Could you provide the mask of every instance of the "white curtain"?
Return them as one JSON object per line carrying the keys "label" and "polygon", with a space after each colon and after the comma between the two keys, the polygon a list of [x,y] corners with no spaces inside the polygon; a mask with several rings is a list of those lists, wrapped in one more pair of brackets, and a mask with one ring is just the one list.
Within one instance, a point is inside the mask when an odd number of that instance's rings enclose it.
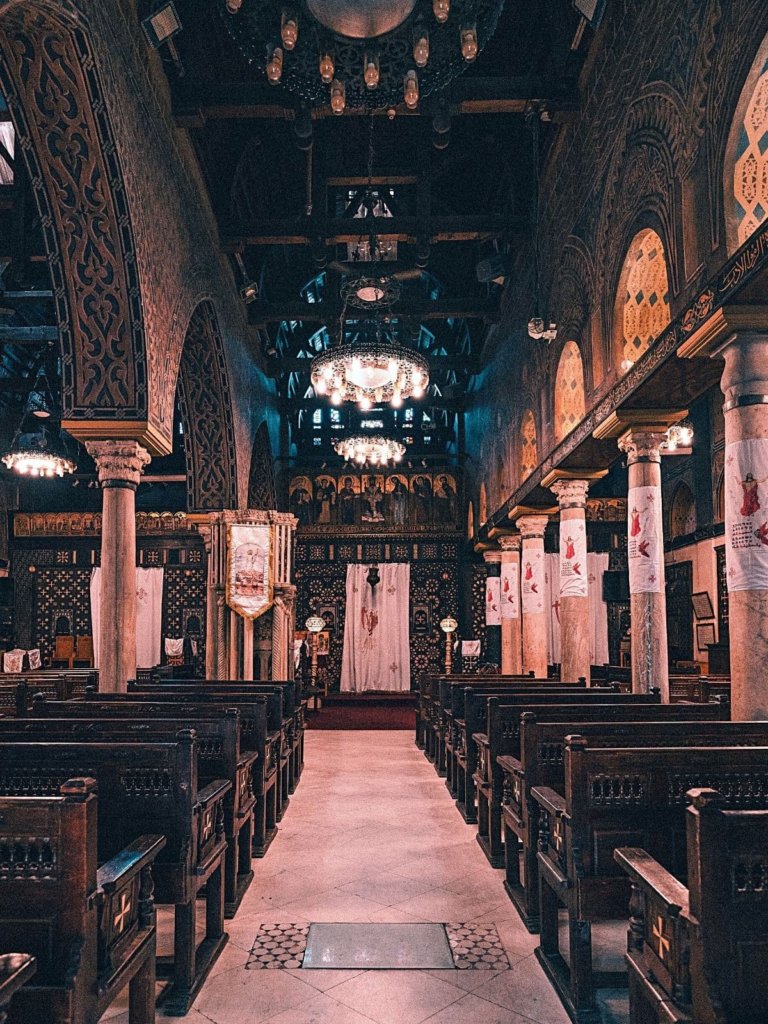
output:
{"label": "white curtain", "polygon": [[[602,598],[602,586],[603,574],[608,568],[608,554],[589,552],[587,558],[589,591],[588,592],[589,601],[590,659],[592,665],[601,665],[609,662],[607,605]],[[561,663],[561,645],[559,579],[559,553],[550,553],[545,555],[546,598],[548,642],[548,664]]]}
{"label": "white curtain", "polygon": [[[160,568],[145,569],[137,568],[137,581],[136,585],[137,601],[136,631],[137,641],[137,668],[149,668],[159,664],[161,655],[163,582],[164,570]],[[91,611],[91,618],[94,648],[94,666],[99,667],[101,579],[101,568],[97,567],[92,572],[90,587]]]}
{"label": "white curtain", "polygon": [[378,566],[380,583],[373,589],[367,581],[370,566],[363,564],[351,564],[347,567],[345,624],[341,682],[341,690],[349,692],[380,691],[406,691],[410,689],[409,601],[410,566],[406,563],[382,563]]}

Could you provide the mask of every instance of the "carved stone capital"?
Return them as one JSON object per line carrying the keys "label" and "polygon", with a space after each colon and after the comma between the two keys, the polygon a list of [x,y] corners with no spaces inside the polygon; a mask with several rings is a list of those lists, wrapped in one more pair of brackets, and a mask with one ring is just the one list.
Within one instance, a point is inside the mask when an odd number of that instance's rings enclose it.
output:
{"label": "carved stone capital", "polygon": [[145,448],[135,441],[115,440],[105,441],[86,441],[86,449],[96,463],[99,481],[103,488],[114,487],[126,487],[134,489],[138,486],[143,470],[151,462],[151,457]]}
{"label": "carved stone capital", "polygon": [[501,552],[497,550],[492,550],[483,552],[483,559],[486,565],[490,565],[499,564],[501,561]]}
{"label": "carved stone capital", "polygon": [[563,479],[551,483],[550,488],[557,497],[561,509],[568,508],[585,508],[589,489],[589,481],[581,479]]}
{"label": "carved stone capital", "polygon": [[630,430],[620,438],[618,443],[620,450],[626,454],[629,466],[640,461],[660,463],[661,459],[661,446],[665,438],[665,433],[654,431]]}
{"label": "carved stone capital", "polygon": [[516,520],[516,525],[520,532],[522,540],[537,539],[543,539],[549,519],[547,515],[531,515],[527,516],[523,516]]}
{"label": "carved stone capital", "polygon": [[499,538],[499,542],[502,552],[502,561],[508,560],[503,556],[519,552],[521,548],[521,542],[522,538],[518,535],[514,536],[503,536]]}

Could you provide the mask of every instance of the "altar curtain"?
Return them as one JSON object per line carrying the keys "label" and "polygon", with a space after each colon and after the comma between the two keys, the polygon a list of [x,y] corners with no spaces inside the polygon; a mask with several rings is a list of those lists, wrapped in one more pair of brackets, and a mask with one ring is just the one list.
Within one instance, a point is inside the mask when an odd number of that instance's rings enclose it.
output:
{"label": "altar curtain", "polygon": [[[608,554],[591,552],[587,554],[590,645],[590,664],[595,665],[607,664],[609,660],[607,604],[602,599],[603,574],[608,568]],[[560,599],[559,592],[559,553],[547,553],[545,557],[545,582],[548,648],[548,664],[559,664],[561,659]]]}
{"label": "altar curtain", "polygon": [[[137,668],[150,668],[160,664],[161,659],[163,588],[164,570],[160,568],[137,568],[137,581],[136,585],[137,601],[136,626],[137,648]],[[92,570],[90,586],[91,618],[94,649],[94,668],[99,666],[101,580],[101,566]]]}
{"label": "altar curtain", "polygon": [[388,691],[409,691],[410,687],[409,603],[410,565],[406,563],[379,563],[380,583],[373,589],[367,581],[370,566],[366,564],[351,564],[347,566],[345,624],[341,679],[341,690],[345,692]]}

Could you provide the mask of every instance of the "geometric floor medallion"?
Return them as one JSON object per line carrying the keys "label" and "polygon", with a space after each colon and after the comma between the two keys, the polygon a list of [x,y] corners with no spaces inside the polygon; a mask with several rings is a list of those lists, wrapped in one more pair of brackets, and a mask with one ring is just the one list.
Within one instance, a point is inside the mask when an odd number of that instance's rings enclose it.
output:
{"label": "geometric floor medallion", "polygon": [[366,922],[339,924],[322,923],[262,924],[256,936],[246,965],[246,969],[423,969],[506,970],[510,965],[495,925],[418,923],[408,924]]}

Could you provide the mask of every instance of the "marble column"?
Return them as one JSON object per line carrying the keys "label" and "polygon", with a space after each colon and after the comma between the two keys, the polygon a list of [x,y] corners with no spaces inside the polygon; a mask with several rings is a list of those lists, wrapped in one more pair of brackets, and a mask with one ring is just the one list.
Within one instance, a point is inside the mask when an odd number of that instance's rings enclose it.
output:
{"label": "marble column", "polygon": [[[484,663],[497,665],[500,669],[502,653],[501,625],[485,625],[485,639],[482,659]],[[501,551],[485,551],[482,556],[486,566],[486,577],[499,577],[501,568]]]}
{"label": "marble column", "polygon": [[724,470],[727,582],[729,594],[729,624],[732,719],[737,720],[768,720],[768,547],[766,541],[768,514],[768,330],[760,333],[743,331],[733,336],[719,352],[726,360],[721,385],[725,400],[725,465]]}
{"label": "marble column", "polygon": [[528,515],[517,519],[516,524],[521,536],[521,600],[522,622],[522,650],[523,672],[532,672],[536,678],[546,679],[548,663],[546,618],[548,613],[545,590],[544,536],[548,521],[548,515]]}
{"label": "marble column", "polygon": [[501,571],[502,577],[501,592],[501,669],[503,674],[522,675],[522,642],[520,608],[520,556],[521,540],[520,536],[501,536],[499,540],[501,551]]}
{"label": "marble column", "polygon": [[629,429],[619,440],[619,447],[627,455],[628,473],[628,552],[630,601],[632,689],[634,693],[648,693],[654,686],[660,689],[663,702],[669,703],[668,655],[661,486],[661,445],[665,438],[664,430],[642,427]]}
{"label": "marble column", "polygon": [[135,494],[143,469],[151,461],[148,452],[136,441],[87,441],[86,448],[95,462],[103,494],[101,552],[100,632],[99,641],[99,686],[103,692],[126,692],[128,678],[136,678],[136,539]]}
{"label": "marble column", "polygon": [[561,681],[574,681],[582,677],[590,682],[590,626],[587,557],[586,506],[589,482],[582,479],[562,479],[551,484],[550,488],[557,497],[560,511],[559,568],[559,584],[558,589],[561,638]]}

